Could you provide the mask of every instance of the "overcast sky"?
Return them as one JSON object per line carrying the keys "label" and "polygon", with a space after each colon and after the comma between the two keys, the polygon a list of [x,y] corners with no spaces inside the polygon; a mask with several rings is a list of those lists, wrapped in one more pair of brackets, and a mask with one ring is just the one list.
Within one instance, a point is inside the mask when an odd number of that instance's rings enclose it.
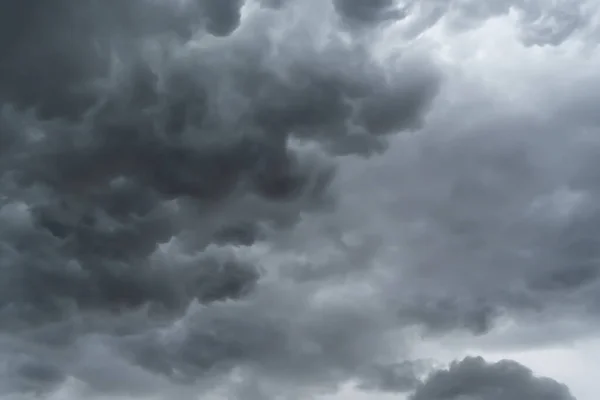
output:
{"label": "overcast sky", "polygon": [[10,400],[141,399],[322,400],[597,400],[600,363],[600,132],[600,4],[594,0],[15,0],[0,3],[0,398]]}

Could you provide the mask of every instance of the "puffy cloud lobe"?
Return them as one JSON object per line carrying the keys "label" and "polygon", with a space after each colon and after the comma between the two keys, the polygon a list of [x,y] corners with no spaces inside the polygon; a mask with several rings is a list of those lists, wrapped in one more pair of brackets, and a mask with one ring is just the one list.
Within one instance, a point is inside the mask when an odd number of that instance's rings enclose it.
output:
{"label": "puffy cloud lobe", "polygon": [[549,378],[537,377],[527,368],[513,361],[505,360],[494,363],[488,363],[480,357],[468,357],[460,361],[452,363],[448,369],[435,372],[424,381],[409,398],[413,400],[456,400],[460,399],[491,400],[527,399],[538,400],[574,400],[567,387]]}
{"label": "puffy cloud lobe", "polygon": [[206,15],[207,21],[207,30],[212,33],[218,35],[226,35],[230,33],[239,25],[241,16],[240,8],[243,4],[244,0],[228,0],[224,1],[212,0],[205,0],[201,2],[203,15]]}
{"label": "puffy cloud lobe", "polygon": [[397,3],[393,0],[375,0],[371,1],[357,0],[333,0],[334,6],[337,12],[345,19],[349,22],[354,24],[358,23],[363,24],[381,23],[382,21],[399,19],[403,17],[403,13],[395,7]]}

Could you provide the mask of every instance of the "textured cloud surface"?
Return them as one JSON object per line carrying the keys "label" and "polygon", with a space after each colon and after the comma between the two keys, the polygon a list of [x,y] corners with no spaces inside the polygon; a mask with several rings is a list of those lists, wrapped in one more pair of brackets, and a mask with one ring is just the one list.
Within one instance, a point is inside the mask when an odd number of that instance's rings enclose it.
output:
{"label": "textured cloud surface", "polygon": [[[26,0],[0,3],[0,394],[9,399],[41,397],[66,399],[120,396],[151,398],[303,399],[334,392],[350,381],[361,391],[406,393],[414,400],[572,399],[569,389],[509,361],[492,364],[470,357],[424,378],[436,360],[422,361],[415,339],[463,334],[481,338],[507,324],[585,322],[593,334],[598,316],[598,218],[597,142],[598,58],[589,45],[599,15],[591,2],[360,1],[118,0]],[[497,39],[504,50],[501,58],[477,37]]]}

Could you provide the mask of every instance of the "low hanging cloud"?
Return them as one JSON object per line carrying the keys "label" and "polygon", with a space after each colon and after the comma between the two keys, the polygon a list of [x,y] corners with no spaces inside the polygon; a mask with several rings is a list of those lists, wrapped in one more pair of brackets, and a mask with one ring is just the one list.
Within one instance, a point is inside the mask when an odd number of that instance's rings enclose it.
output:
{"label": "low hanging cloud", "polygon": [[480,357],[468,357],[460,361],[452,363],[448,369],[434,372],[409,396],[409,400],[456,400],[460,399],[489,400],[527,399],[536,400],[574,400],[567,387],[553,379],[535,376],[529,369],[513,361],[505,360],[490,364]]}
{"label": "low hanging cloud", "polygon": [[568,400],[575,399],[567,386],[550,378],[537,376],[528,368],[512,360],[503,360],[496,362],[488,362],[481,357],[467,357],[461,360],[454,361],[446,368],[436,369],[424,362],[412,362],[406,361],[400,364],[385,366],[379,366],[371,370],[367,377],[363,388],[372,392],[407,393],[410,400],[454,400],[465,399],[482,400],[537,399]]}

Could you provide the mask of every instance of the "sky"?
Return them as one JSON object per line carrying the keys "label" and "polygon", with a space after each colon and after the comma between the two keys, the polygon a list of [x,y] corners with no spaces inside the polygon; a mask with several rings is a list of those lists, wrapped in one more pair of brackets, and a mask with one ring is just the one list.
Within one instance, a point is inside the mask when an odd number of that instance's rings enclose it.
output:
{"label": "sky", "polygon": [[0,399],[101,400],[306,400],[597,400],[600,360],[600,113],[600,4],[592,0],[56,0],[17,0],[0,2]]}

